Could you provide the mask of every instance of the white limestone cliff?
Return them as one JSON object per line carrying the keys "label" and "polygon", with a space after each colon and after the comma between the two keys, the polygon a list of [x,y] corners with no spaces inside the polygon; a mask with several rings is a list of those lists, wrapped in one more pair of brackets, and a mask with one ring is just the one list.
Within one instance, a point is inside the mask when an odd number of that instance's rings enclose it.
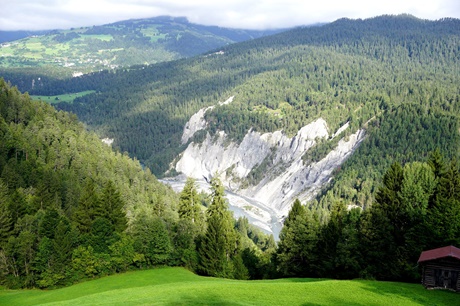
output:
{"label": "white limestone cliff", "polygon": [[[281,131],[262,134],[249,130],[240,144],[230,141],[222,130],[215,135],[208,134],[202,143],[190,143],[175,165],[175,171],[198,180],[208,180],[217,173],[228,191],[243,198],[243,204],[232,204],[242,209],[257,222],[266,224],[260,227],[271,228],[270,223],[279,223],[287,214],[295,198],[305,201],[313,198],[321,188],[331,179],[333,171],[349,157],[363,139],[365,134],[363,130],[359,130],[345,139],[340,139],[336,147],[328,153],[326,157],[315,163],[305,164],[301,157],[315,145],[317,140],[322,139],[329,141],[348,128],[348,122],[330,136],[326,121],[320,118],[299,129],[294,137],[290,138]],[[208,108],[201,110],[191,118],[184,129],[182,142],[186,144],[196,131],[207,128],[204,116]],[[258,166],[265,163],[262,170],[264,174],[262,180],[253,186],[248,186],[247,175]],[[258,211],[259,215],[253,212]]]}
{"label": "white limestone cliff", "polygon": [[[186,144],[193,136],[197,131],[205,129],[207,124],[204,118],[205,113],[209,110],[213,109],[214,107],[215,106],[211,106],[206,108],[201,109],[196,113],[192,116],[186,124],[184,128],[183,134],[181,140],[182,144]],[[234,96],[230,97],[230,98],[223,102],[219,102],[220,105],[225,105],[231,103],[233,100]]]}

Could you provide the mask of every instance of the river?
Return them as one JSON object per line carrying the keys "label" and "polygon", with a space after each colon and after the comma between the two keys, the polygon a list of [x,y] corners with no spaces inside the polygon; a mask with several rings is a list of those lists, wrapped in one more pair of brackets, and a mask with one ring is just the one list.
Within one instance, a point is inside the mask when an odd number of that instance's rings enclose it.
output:
{"label": "river", "polygon": [[[275,241],[279,241],[279,234],[283,226],[279,215],[271,208],[255,199],[246,197],[238,194],[231,191],[225,190],[226,197],[228,201],[229,209],[233,212],[234,218],[246,217],[250,223],[256,226],[268,234],[273,234]],[[185,185],[186,178],[182,176],[177,177],[162,179],[160,181],[171,186],[176,192],[181,192]],[[209,193],[210,193],[210,184],[204,180],[196,180],[196,184],[199,192],[203,191]]]}

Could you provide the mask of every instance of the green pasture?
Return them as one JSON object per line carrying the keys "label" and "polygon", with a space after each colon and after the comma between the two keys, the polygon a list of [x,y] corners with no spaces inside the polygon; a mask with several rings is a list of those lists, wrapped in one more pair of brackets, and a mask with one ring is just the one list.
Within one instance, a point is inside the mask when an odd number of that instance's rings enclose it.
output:
{"label": "green pasture", "polygon": [[460,301],[460,294],[447,291],[425,290],[420,284],[412,284],[358,280],[344,281],[324,279],[288,279],[253,281],[241,281],[221,279],[198,276],[182,268],[163,268],[159,269],[148,270],[125,273],[85,282],[61,289],[43,291],[39,290],[10,290],[0,289],[0,305],[112,305],[269,305],[458,305]]}
{"label": "green pasture", "polygon": [[39,52],[44,51],[42,50],[46,48],[41,42],[30,42],[26,44],[26,48],[31,51],[34,52]]}
{"label": "green pasture", "polygon": [[48,45],[44,45],[41,41],[33,40],[38,38],[31,38],[31,39],[22,44],[18,44],[7,47],[2,47],[0,50],[0,55],[15,56],[19,58],[40,59],[44,57],[44,55],[54,55],[52,56],[60,55],[60,53],[66,51],[70,49],[70,44],[59,44],[51,43]]}
{"label": "green pasture", "polygon": [[167,35],[163,33],[163,34],[158,31],[156,27],[152,26],[147,28],[142,28],[140,31],[143,35],[150,38],[151,42],[156,42],[159,38],[164,39],[166,36]]}
{"label": "green pasture", "polygon": [[38,100],[50,103],[52,104],[61,102],[65,102],[72,103],[76,98],[84,96],[96,92],[93,90],[90,90],[81,92],[76,93],[66,94],[61,95],[49,96],[31,95],[32,100]]}
{"label": "green pasture", "polygon": [[53,47],[47,47],[45,50],[45,54],[50,55],[60,55],[61,52],[64,52],[69,50],[70,49],[70,45],[69,43],[65,43],[63,44],[55,44],[51,46]]}
{"label": "green pasture", "polygon": [[14,55],[15,50],[11,46],[9,47],[1,47],[0,50],[0,56],[10,56]]}
{"label": "green pasture", "polygon": [[[112,35],[87,35],[83,34],[80,38],[73,40],[69,42],[61,43],[52,40],[52,36],[46,37],[31,37],[20,40],[18,43],[11,44],[10,46],[0,48],[0,56],[14,56],[17,60],[28,59],[40,61],[46,59],[51,62],[54,58],[47,58],[50,56],[57,58],[77,56],[73,54],[67,54],[74,44],[82,43],[86,44],[90,41],[86,39],[95,39],[103,41],[109,41],[113,40]],[[83,52],[81,56],[85,55]]]}
{"label": "green pasture", "polygon": [[78,39],[97,39],[103,41],[109,41],[113,40],[113,36],[108,34],[84,34]]}

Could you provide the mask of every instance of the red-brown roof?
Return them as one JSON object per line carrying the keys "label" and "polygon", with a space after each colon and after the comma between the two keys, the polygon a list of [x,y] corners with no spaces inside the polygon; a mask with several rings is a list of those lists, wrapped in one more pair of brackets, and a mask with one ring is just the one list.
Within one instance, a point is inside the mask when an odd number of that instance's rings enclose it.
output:
{"label": "red-brown roof", "polygon": [[460,249],[453,246],[447,246],[445,247],[440,248],[424,251],[422,252],[419,258],[418,263],[436,259],[447,257],[452,257],[460,260]]}

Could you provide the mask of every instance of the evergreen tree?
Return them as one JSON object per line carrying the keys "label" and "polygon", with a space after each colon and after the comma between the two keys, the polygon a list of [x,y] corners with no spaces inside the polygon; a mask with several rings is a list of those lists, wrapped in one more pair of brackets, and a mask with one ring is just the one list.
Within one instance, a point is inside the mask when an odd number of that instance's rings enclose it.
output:
{"label": "evergreen tree", "polygon": [[96,217],[92,224],[89,238],[90,244],[93,248],[96,253],[108,253],[109,247],[116,239],[115,234],[114,227],[109,220],[103,217]]}
{"label": "evergreen tree", "polygon": [[336,260],[338,256],[338,251],[337,249],[339,240],[342,238],[342,232],[346,214],[346,207],[343,201],[336,202],[332,208],[332,209],[329,221],[322,227],[319,235],[318,250],[320,261],[317,268],[321,277],[334,277],[338,267],[337,266]]}
{"label": "evergreen tree", "polygon": [[8,239],[13,228],[13,221],[11,216],[11,212],[9,210],[9,204],[10,200],[7,187],[4,185],[2,180],[0,178],[0,246],[4,244]]}
{"label": "evergreen tree", "polygon": [[203,226],[203,217],[201,211],[201,201],[198,193],[197,192],[195,181],[194,179],[189,177],[187,179],[184,187],[180,194],[178,212],[181,219],[191,220],[194,223],[200,228],[204,227]]}
{"label": "evergreen tree", "polygon": [[195,270],[197,267],[198,259],[198,255],[196,249],[196,244],[195,242],[198,236],[201,231],[191,220],[185,219],[180,219],[175,226],[174,231],[174,237],[173,241],[174,245],[174,256],[176,261],[178,265],[183,265],[188,268]]}
{"label": "evergreen tree", "polygon": [[239,253],[232,258],[233,272],[233,278],[241,280],[245,280],[249,279],[249,272],[243,261],[242,257],[243,256]]}
{"label": "evergreen tree", "polygon": [[286,220],[288,221],[281,231],[280,235],[280,239],[276,256],[277,268],[281,275],[291,277],[295,277],[316,276],[317,274],[314,268],[317,260],[316,249],[318,239],[319,223],[317,219],[301,205],[300,201],[296,200]]}
{"label": "evergreen tree", "polygon": [[425,220],[424,235],[428,245],[432,248],[440,247],[448,245],[460,245],[460,172],[457,164],[454,159],[448,166],[443,167],[445,170],[441,173],[437,187],[435,192],[431,199],[430,209],[428,212]]}
{"label": "evergreen tree", "polygon": [[238,236],[233,226],[233,219],[231,214],[228,210],[223,187],[216,175],[211,181],[212,195],[212,202],[207,211],[207,228],[199,247],[198,251],[200,260],[200,271],[206,275],[233,278],[232,257],[236,254],[238,245]]}
{"label": "evergreen tree", "polygon": [[124,203],[119,192],[111,180],[109,180],[106,185],[102,192],[99,206],[95,210],[95,215],[109,220],[115,231],[119,233],[123,232],[127,227],[127,221],[126,214],[124,210]]}
{"label": "evergreen tree", "polygon": [[44,216],[39,225],[39,229],[38,234],[39,232],[40,237],[46,237],[52,239],[54,238],[55,231],[60,219],[59,213],[54,209],[47,209],[45,212]]}
{"label": "evergreen tree", "polygon": [[99,198],[97,193],[95,184],[92,179],[88,178],[85,185],[79,200],[77,208],[74,212],[73,219],[76,223],[77,227],[81,233],[90,233],[92,225],[96,215],[96,208],[100,206]]}
{"label": "evergreen tree", "polygon": [[264,271],[260,268],[263,268],[259,256],[257,256],[255,249],[252,249],[248,247],[241,252],[241,257],[246,268],[248,272],[248,275],[250,279],[262,279],[264,275],[267,271]]}
{"label": "evergreen tree", "polygon": [[383,185],[378,191],[376,195],[376,201],[372,207],[369,218],[366,223],[365,238],[368,262],[367,273],[368,273],[379,279],[396,279],[400,277],[399,273],[398,256],[398,246],[402,246],[404,233],[401,229],[405,229],[406,221],[403,215],[399,193],[401,189],[403,178],[403,170],[400,164],[394,163],[386,173],[383,178]]}
{"label": "evergreen tree", "polygon": [[78,238],[76,229],[72,226],[67,218],[62,215],[55,229],[53,244],[53,246],[56,270],[62,272],[67,270],[70,263],[71,259],[72,252],[76,245]]}
{"label": "evergreen tree", "polygon": [[305,207],[301,204],[300,200],[296,199],[295,200],[288,214],[288,215],[284,221],[283,226],[285,226],[289,227],[291,223],[292,223],[296,220],[297,216],[300,216],[304,214],[305,212]]}
{"label": "evergreen tree", "polygon": [[58,175],[55,171],[44,171],[43,178],[40,182],[37,188],[38,189],[36,201],[34,208],[35,210],[44,209],[56,209],[58,210],[62,208],[62,202],[59,191],[60,187],[60,179]]}
{"label": "evergreen tree", "polygon": [[434,174],[436,178],[440,177],[444,174],[446,166],[444,160],[444,159],[439,148],[435,148],[437,149],[430,153],[427,164],[431,167]]}
{"label": "evergreen tree", "polygon": [[10,199],[8,208],[10,212],[12,220],[14,224],[28,213],[29,213],[28,206],[24,195],[17,189],[12,192]]}
{"label": "evergreen tree", "polygon": [[[363,229],[366,254],[369,272],[379,279],[415,281],[419,276],[416,267],[417,258],[422,250],[435,247],[430,243],[433,228],[437,228],[442,231],[446,230],[445,225],[435,224],[433,216],[436,204],[430,204],[437,189],[438,180],[433,171],[433,167],[425,163],[414,162],[406,164],[403,169],[399,164],[393,164],[384,176],[383,185],[376,194],[376,202],[371,209],[369,216],[365,222],[365,228]],[[452,215],[442,213],[449,220]],[[442,169],[441,163],[434,169]]]}
{"label": "evergreen tree", "polygon": [[47,237],[43,237],[38,244],[37,253],[34,260],[34,268],[36,272],[40,275],[39,278],[38,283],[40,287],[46,287],[51,286],[55,284],[55,282],[50,280],[48,276],[43,274],[52,269],[53,265],[53,247],[52,240]]}
{"label": "evergreen tree", "polygon": [[[361,208],[353,208],[345,214],[340,238],[337,242],[336,251],[337,256],[335,260],[336,271],[335,269],[334,273],[335,278],[350,279],[359,277],[362,270],[364,260],[362,254],[360,229],[361,225]],[[319,249],[322,245],[320,242],[318,245]]]}

